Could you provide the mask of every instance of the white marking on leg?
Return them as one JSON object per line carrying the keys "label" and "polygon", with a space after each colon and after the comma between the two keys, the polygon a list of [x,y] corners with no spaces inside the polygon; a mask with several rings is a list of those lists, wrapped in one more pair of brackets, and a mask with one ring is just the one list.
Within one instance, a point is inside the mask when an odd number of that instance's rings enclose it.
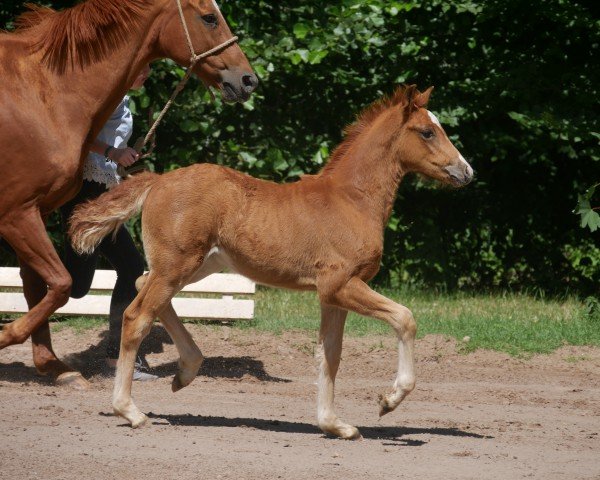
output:
{"label": "white marking on leg", "polygon": [[395,315],[397,320],[393,323],[398,339],[398,371],[394,383],[392,392],[384,396],[380,396],[380,416],[394,410],[410,392],[414,389],[415,383],[414,358],[414,341],[416,330],[416,326],[411,311],[405,307],[399,305],[400,309]]}
{"label": "white marking on leg", "polygon": [[343,310],[321,304],[322,316],[317,357],[320,362],[318,384],[318,394],[317,398],[318,408],[318,424],[323,431],[345,439],[355,439],[361,437],[358,429],[341,421],[336,415],[333,407],[334,399],[334,389],[335,379],[341,358],[342,340],[344,325],[347,312]]}

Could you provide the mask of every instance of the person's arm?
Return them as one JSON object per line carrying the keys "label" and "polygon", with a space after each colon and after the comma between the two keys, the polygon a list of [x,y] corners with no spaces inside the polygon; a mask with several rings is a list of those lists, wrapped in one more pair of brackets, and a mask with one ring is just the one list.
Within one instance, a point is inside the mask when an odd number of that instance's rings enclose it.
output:
{"label": "person's arm", "polygon": [[139,159],[139,154],[134,149],[129,147],[121,148],[116,148],[97,139],[90,145],[90,151],[106,157],[118,164],[119,164],[125,167],[129,167]]}

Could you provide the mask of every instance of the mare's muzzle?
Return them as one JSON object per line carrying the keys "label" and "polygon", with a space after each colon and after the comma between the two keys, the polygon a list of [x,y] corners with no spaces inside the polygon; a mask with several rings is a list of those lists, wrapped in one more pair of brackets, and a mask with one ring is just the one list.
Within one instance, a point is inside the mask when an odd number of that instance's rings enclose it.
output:
{"label": "mare's muzzle", "polygon": [[244,72],[237,69],[229,69],[221,73],[221,81],[219,85],[220,86],[223,98],[227,102],[243,102],[247,100],[258,85],[258,77],[252,72]]}

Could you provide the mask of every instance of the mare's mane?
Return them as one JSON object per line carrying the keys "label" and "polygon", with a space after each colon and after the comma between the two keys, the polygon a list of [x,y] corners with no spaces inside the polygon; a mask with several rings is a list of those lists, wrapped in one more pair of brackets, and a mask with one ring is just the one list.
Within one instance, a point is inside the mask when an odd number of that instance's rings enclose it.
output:
{"label": "mare's mane", "polygon": [[357,138],[386,110],[400,104],[410,102],[410,86],[402,85],[397,88],[393,94],[379,99],[368,106],[358,115],[355,121],[344,129],[344,139],[333,152],[330,160],[321,171],[321,175],[333,170],[339,160],[344,157]]}
{"label": "mare's mane", "polygon": [[43,62],[52,70],[62,74],[69,68],[73,69],[77,67],[83,68],[106,58],[127,40],[129,34],[140,22],[142,14],[149,4],[149,0],[89,0],[71,8],[60,11],[37,5],[27,4],[28,11],[19,16],[15,22],[18,32],[29,32],[33,37],[32,52],[43,51]]}

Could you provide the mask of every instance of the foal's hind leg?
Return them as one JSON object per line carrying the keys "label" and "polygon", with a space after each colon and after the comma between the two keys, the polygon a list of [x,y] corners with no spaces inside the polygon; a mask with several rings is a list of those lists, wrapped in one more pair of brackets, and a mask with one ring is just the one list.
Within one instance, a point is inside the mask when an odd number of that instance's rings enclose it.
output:
{"label": "foal's hind leg", "polygon": [[341,421],[337,416],[334,410],[334,384],[340,361],[343,332],[347,311],[327,305],[321,304],[321,323],[319,335],[319,343],[320,371],[318,383],[318,426],[325,432],[346,439],[355,439],[361,437],[358,429]]}
{"label": "foal's hind leg", "polygon": [[131,304],[124,312],[120,351],[113,393],[113,406],[114,412],[128,420],[134,428],[143,424],[147,418],[135,405],[131,397],[131,389],[135,360],[141,342],[149,332],[153,321],[167,305],[177,290],[166,278],[150,272],[145,284]]}
{"label": "foal's hind leg", "polygon": [[[179,369],[172,382],[172,391],[175,392],[190,384],[196,376],[204,359],[200,350],[176,314],[171,302],[169,302],[163,311],[159,313],[160,320],[177,347],[180,357],[178,364]],[[194,256],[188,257],[189,265],[184,265],[180,262],[175,261],[171,264],[180,264],[179,274],[189,283],[198,281],[213,273],[219,272],[224,268],[218,253],[211,253],[207,257],[196,257],[199,263],[201,258],[205,258],[198,267]],[[135,284],[140,291],[147,280],[147,275],[143,275]]]}
{"label": "foal's hind leg", "polygon": [[[159,319],[176,346],[180,356],[178,363],[178,372],[174,377],[172,383],[172,391],[175,392],[190,384],[196,376],[203,362],[204,358],[200,350],[187,330],[177,315],[170,301],[165,308],[159,315]],[[140,276],[136,283],[136,287],[141,290],[147,279],[147,275]]]}
{"label": "foal's hind leg", "polygon": [[332,294],[327,295],[326,301],[342,308],[356,312],[362,315],[369,316],[385,321],[393,328],[397,336],[399,356],[398,371],[392,392],[386,395],[381,395],[379,401],[381,416],[394,410],[400,403],[414,388],[415,384],[414,361],[414,343],[417,327],[411,311],[407,308],[373,291],[361,279],[353,278],[349,282]]}
{"label": "foal's hind leg", "polygon": [[160,315],[161,322],[167,330],[177,347],[179,352],[180,357],[178,361],[178,373],[173,377],[172,386],[172,391],[176,392],[188,385],[194,380],[204,360],[202,353],[190,334],[184,326],[174,310],[171,301]]}

